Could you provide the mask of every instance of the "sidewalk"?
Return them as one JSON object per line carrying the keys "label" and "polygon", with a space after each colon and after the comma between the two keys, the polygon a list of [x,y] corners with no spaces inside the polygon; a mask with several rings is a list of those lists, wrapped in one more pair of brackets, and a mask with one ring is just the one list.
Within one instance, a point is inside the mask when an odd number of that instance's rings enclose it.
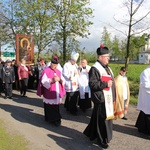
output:
{"label": "sidewalk", "polygon": [[[32,90],[27,92],[27,98],[23,98],[19,96],[19,91],[13,91],[14,95],[13,96],[13,100],[0,98],[0,118],[4,120],[8,124],[7,128],[21,134],[28,140],[29,144],[29,150],[88,150],[101,150],[101,148],[92,142],[82,133],[86,127],[90,119],[91,114],[92,110],[89,110],[85,113],[79,110],[79,116],[73,116],[67,113],[62,104],[60,109],[62,116],[62,124],[60,127],[56,127],[44,121],[43,110],[43,104],[42,99],[37,96],[36,91]],[[137,111],[135,106],[131,105],[130,104],[127,118],[128,116],[128,120],[124,120],[120,119],[118,120],[114,120],[114,124],[113,137],[112,141],[111,141],[109,149],[111,150],[115,150],[119,149],[124,150],[150,150],[150,141],[147,136],[138,132],[134,125],[136,121],[139,111]]]}

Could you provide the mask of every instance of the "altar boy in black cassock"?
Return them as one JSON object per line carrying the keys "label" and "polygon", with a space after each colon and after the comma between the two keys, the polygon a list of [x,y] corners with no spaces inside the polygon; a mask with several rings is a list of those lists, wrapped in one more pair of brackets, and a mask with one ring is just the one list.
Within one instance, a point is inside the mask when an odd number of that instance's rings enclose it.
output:
{"label": "altar boy in black cassock", "polygon": [[12,86],[15,81],[15,76],[14,69],[11,65],[11,60],[7,60],[5,63],[4,68],[3,66],[2,77],[4,85],[5,93],[5,100],[8,96],[9,99],[12,99]]}

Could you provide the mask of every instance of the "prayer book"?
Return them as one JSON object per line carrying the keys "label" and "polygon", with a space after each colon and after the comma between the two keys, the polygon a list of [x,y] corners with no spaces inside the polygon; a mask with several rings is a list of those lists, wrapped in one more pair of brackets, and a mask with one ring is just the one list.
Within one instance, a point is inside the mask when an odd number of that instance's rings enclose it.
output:
{"label": "prayer book", "polygon": [[[107,82],[110,80],[112,80],[112,77],[109,75],[103,75],[101,78],[102,81]],[[104,88],[104,90],[109,91],[111,89],[108,87],[106,88]]]}

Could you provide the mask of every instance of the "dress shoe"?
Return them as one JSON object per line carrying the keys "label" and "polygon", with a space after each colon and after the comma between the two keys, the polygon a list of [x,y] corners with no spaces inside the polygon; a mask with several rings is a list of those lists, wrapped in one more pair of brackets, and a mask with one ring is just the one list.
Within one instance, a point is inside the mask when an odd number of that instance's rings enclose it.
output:
{"label": "dress shoe", "polygon": [[121,119],[128,120],[126,119],[128,118],[124,117]]}
{"label": "dress shoe", "polygon": [[105,138],[102,142],[100,139],[97,139],[98,145],[104,149],[106,149],[110,146],[107,144],[107,142]]}
{"label": "dress shoe", "polygon": [[7,97],[10,99],[12,99],[12,97]]}
{"label": "dress shoe", "polygon": [[86,110],[87,109],[82,109],[82,113],[83,111],[85,114]]}
{"label": "dress shoe", "polygon": [[103,149],[107,149],[109,146],[107,143],[99,142],[100,147],[105,148]]}
{"label": "dress shoe", "polygon": [[56,125],[57,127],[61,125],[61,121],[55,121],[54,123],[55,127]]}
{"label": "dress shoe", "polygon": [[23,97],[28,97],[25,95],[23,95]]}
{"label": "dress shoe", "polygon": [[77,116],[77,112],[73,111],[70,111],[71,114],[75,116]]}

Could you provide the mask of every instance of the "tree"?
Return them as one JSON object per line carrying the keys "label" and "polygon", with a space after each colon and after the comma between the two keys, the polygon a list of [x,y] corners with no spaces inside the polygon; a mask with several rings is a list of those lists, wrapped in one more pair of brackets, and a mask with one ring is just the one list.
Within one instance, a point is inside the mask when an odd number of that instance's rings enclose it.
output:
{"label": "tree", "polygon": [[106,27],[104,27],[103,30],[101,40],[101,44],[105,44],[103,45],[109,47],[110,50],[111,48],[111,44],[112,46],[111,39],[111,35],[108,31]]}
{"label": "tree", "polygon": [[117,53],[119,46],[119,41],[115,35],[115,38],[113,42],[112,43],[111,36],[111,35],[108,31],[106,27],[104,27],[103,30],[102,34],[101,41],[100,43],[109,48],[110,54],[112,59],[118,58],[117,54],[118,55],[120,54],[118,53]]}
{"label": "tree", "polygon": [[121,40],[120,45],[120,49],[121,59],[119,59],[124,61],[125,60],[126,52],[126,42],[127,44],[126,40],[127,42],[126,38],[125,40]]}
{"label": "tree", "polygon": [[0,26],[2,33],[1,31],[2,36],[1,34],[1,40],[3,44],[5,44],[9,42],[11,46],[12,45],[15,48],[14,36],[16,27],[14,25],[14,8],[16,5],[14,4],[13,6],[13,0],[9,0],[9,3],[8,1],[4,1],[0,6],[1,6],[0,13]]}
{"label": "tree", "polygon": [[19,6],[15,15],[16,15],[17,19],[16,24],[18,24],[20,27],[21,28],[17,30],[17,33],[30,34],[34,36],[35,45],[37,46],[38,50],[38,59],[42,51],[47,50],[54,40],[54,37],[55,33],[53,32],[54,28],[53,26],[53,22],[55,15],[51,10],[51,0],[35,0],[31,1],[23,0],[21,1],[19,1]]}
{"label": "tree", "polygon": [[68,49],[67,45],[69,45],[69,39],[73,39],[74,43],[77,36],[83,37],[87,37],[89,33],[87,28],[93,23],[90,20],[89,22],[89,17],[92,17],[92,10],[86,6],[89,4],[89,0],[62,0],[56,1],[54,0],[53,3],[53,9],[55,13],[57,16],[55,20],[56,40],[62,50],[63,58],[63,62],[65,62],[68,51]]}
{"label": "tree", "polygon": [[130,49],[132,49],[130,52],[130,58],[133,60],[137,60],[138,59],[138,55],[141,50],[143,50],[144,45],[145,47],[146,41],[145,40],[146,34],[141,35],[143,36],[132,36],[131,39],[130,45]]}
{"label": "tree", "polygon": [[112,42],[112,47],[111,45],[112,49],[111,58],[115,59],[113,60],[119,59],[121,55],[120,54],[120,49],[119,40],[115,35],[114,38]]}
{"label": "tree", "polygon": [[[0,16],[2,16],[6,19],[5,22],[5,28],[9,27],[9,29],[14,41],[15,34],[19,33],[26,34],[30,34],[34,36],[35,42],[38,49],[38,57],[43,50],[49,50],[53,42],[56,42],[60,47],[59,49],[63,56],[63,61],[65,61],[67,53],[71,50],[70,45],[74,45],[78,46],[78,41],[76,41],[76,36],[86,37],[89,33],[87,28],[93,23],[89,19],[90,16],[92,16],[92,10],[86,6],[89,4],[89,0],[57,0],[59,1],[53,0],[21,0],[23,1],[17,0],[8,0],[8,7],[5,2],[4,14],[1,13]],[[74,48],[78,50],[78,47]]]}
{"label": "tree", "polygon": [[135,35],[140,34],[143,32],[145,32],[148,28],[149,30],[149,23],[146,22],[146,19],[150,13],[149,9],[146,13],[141,13],[140,12],[140,17],[138,16],[139,14],[139,13],[138,13],[140,9],[144,3],[144,0],[137,0],[139,1],[131,0],[127,0],[123,3],[125,7],[126,7],[129,14],[129,19],[127,20],[122,21],[115,19],[115,20],[121,24],[126,26],[128,27],[128,31],[127,35],[124,32],[117,29],[115,29],[123,33],[127,36],[126,50],[126,59],[125,66],[128,67],[130,57],[132,49],[131,48],[131,37]]}

